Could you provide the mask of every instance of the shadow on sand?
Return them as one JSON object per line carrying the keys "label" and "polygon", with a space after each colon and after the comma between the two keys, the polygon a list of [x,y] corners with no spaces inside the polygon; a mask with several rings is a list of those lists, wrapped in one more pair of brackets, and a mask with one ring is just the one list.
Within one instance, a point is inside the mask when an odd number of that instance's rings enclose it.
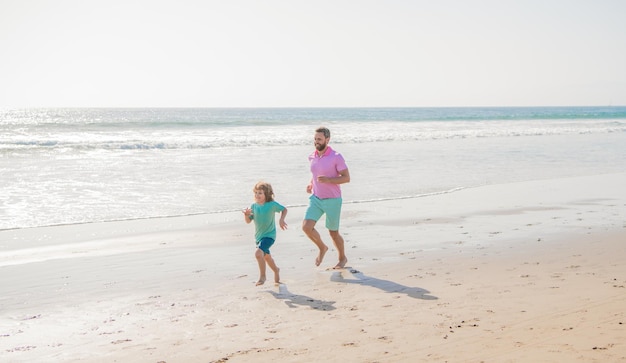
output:
{"label": "shadow on sand", "polygon": [[[352,268],[346,267],[346,269],[335,272],[332,273],[330,280],[337,283],[358,284],[377,288],[389,293],[401,293],[413,298],[427,300],[437,300],[438,298],[429,294],[429,291],[421,288],[405,286],[388,280],[384,280],[365,275],[361,272]],[[352,278],[346,278],[343,276],[349,272],[352,276]]]}
{"label": "shadow on sand", "polygon": [[271,294],[277,299],[284,300],[285,304],[291,308],[295,308],[299,306],[308,306],[313,309],[324,311],[331,311],[337,308],[333,306],[336,301],[326,301],[314,299],[310,297],[302,295],[298,295],[290,293],[287,288],[286,284],[279,284],[279,292],[271,291],[267,291]]}

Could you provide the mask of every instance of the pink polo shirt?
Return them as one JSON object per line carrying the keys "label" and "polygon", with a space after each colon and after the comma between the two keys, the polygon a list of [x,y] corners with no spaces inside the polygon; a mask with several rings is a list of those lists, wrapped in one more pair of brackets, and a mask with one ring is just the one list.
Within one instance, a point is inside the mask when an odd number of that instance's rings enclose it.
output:
{"label": "pink polo shirt", "polygon": [[334,198],[341,198],[341,189],[339,184],[324,183],[320,183],[316,180],[318,176],[335,177],[339,177],[339,172],[348,169],[348,168],[343,157],[340,153],[336,152],[329,146],[321,157],[316,149],[312,154],[309,155],[310,167],[313,176],[312,180],[313,186],[313,194],[321,199]]}

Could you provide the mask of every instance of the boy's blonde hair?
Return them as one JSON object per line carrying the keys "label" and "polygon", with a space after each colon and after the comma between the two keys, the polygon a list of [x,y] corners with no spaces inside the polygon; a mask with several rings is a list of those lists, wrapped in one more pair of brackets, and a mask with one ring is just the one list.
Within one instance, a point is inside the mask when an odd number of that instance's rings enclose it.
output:
{"label": "boy's blonde hair", "polygon": [[264,192],[266,198],[266,202],[269,202],[274,200],[274,193],[271,184],[261,181],[254,186],[253,191],[255,191],[260,190]]}

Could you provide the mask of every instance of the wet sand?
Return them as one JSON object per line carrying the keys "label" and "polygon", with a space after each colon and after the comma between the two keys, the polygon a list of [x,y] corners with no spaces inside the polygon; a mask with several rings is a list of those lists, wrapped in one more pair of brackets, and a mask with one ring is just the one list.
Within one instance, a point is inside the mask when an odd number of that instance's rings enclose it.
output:
{"label": "wet sand", "polygon": [[[275,286],[271,272],[265,285],[256,287],[258,269],[254,258],[253,227],[244,223],[241,213],[233,213],[0,231],[0,362],[242,362],[273,361],[412,362],[418,360],[433,362],[614,362],[626,359],[626,192],[626,173],[485,186],[435,196],[344,205],[342,228],[349,260],[345,270],[331,270],[337,262],[336,251],[331,247],[320,267],[315,267],[316,248],[299,229],[304,208],[291,208],[287,219],[290,229],[279,232],[272,252],[281,272],[282,284]],[[331,244],[325,229],[319,228],[326,242]]]}

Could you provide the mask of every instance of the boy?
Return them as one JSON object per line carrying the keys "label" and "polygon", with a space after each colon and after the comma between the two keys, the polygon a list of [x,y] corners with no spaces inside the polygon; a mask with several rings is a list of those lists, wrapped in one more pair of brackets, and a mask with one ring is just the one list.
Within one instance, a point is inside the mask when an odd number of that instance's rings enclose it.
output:
{"label": "boy", "polygon": [[280,283],[279,270],[274,261],[270,253],[269,249],[274,243],[276,238],[275,217],[275,213],[281,213],[279,221],[279,225],[281,229],[285,230],[287,225],[284,219],[287,213],[287,208],[275,201],[272,187],[269,183],[263,182],[258,182],[253,189],[255,202],[251,206],[243,211],[245,223],[255,222],[255,238],[257,248],[255,254],[259,267],[260,272],[260,276],[256,286],[262,285],[266,280],[266,264],[270,267],[274,273],[275,281],[276,285]]}

